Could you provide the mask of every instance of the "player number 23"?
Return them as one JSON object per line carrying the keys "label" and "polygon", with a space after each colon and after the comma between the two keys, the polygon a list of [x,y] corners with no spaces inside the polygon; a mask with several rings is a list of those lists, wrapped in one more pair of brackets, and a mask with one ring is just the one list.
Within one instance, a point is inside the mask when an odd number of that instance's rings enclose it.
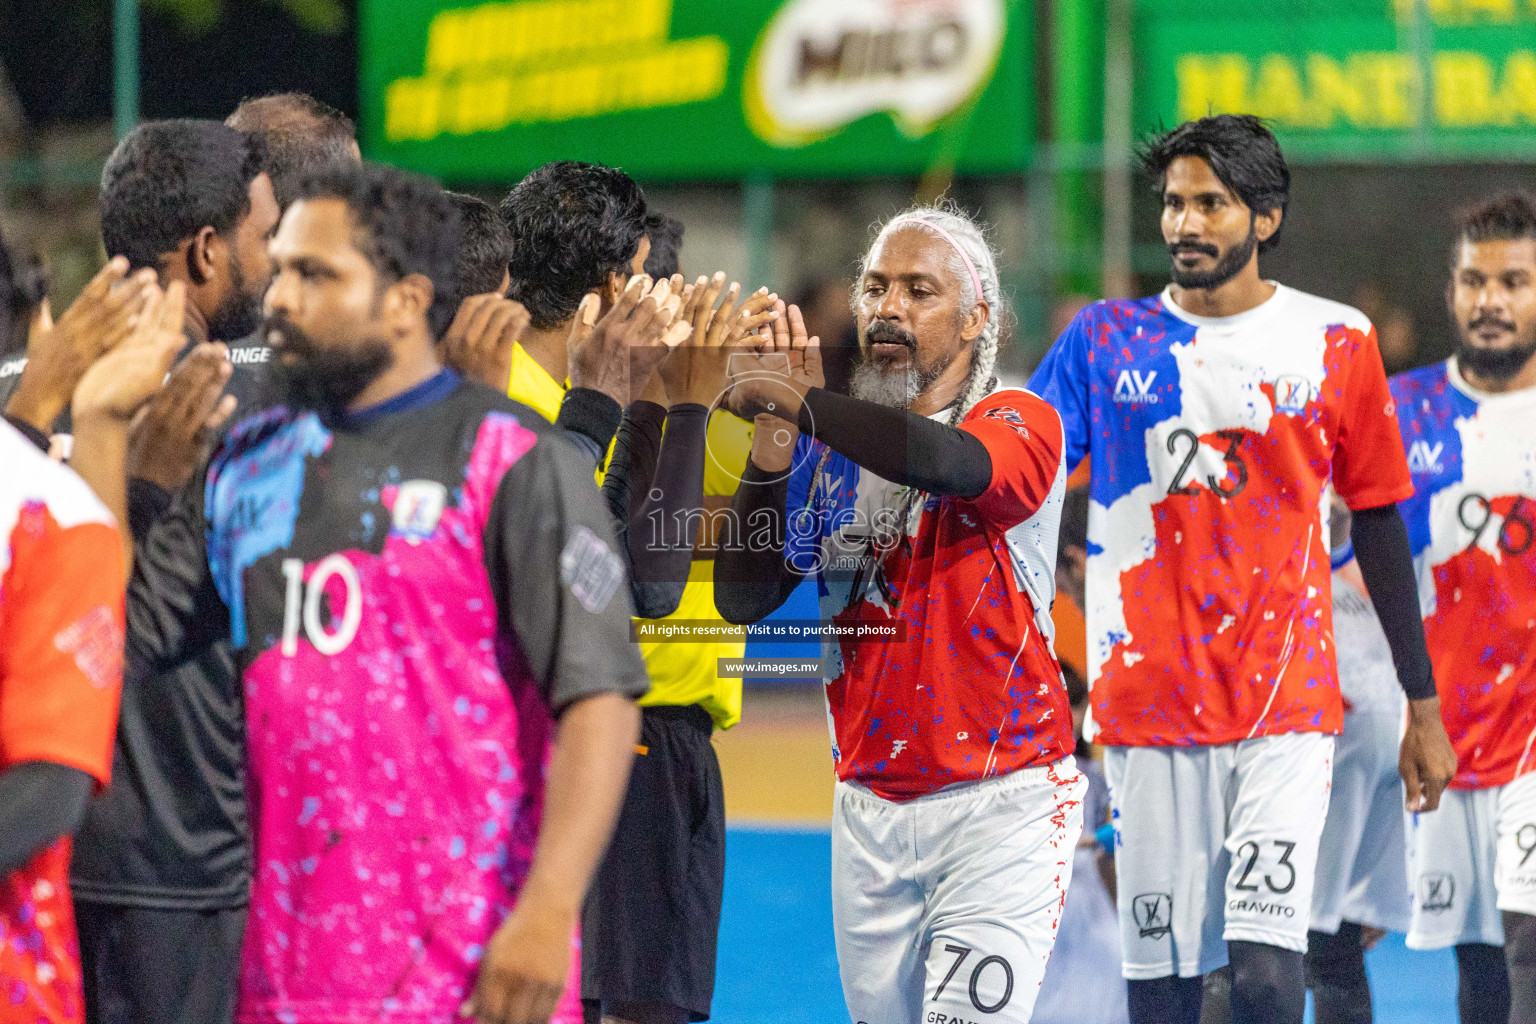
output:
{"label": "player number 23", "polygon": [[[303,578],[304,562],[296,558],[283,559],[282,568],[285,579],[285,605],[281,652],[285,658],[297,654],[298,636],[301,624],[306,638],[319,654],[327,657],[337,655],[348,647],[357,634],[362,614],[361,588],[355,567],[342,554],[334,553],[321,560],[315,567],[306,583]],[[331,615],[332,627],[329,631],[321,621],[321,610],[326,586],[333,577],[339,577],[345,587],[344,605],[338,617],[333,606]]]}
{"label": "player number 23", "polygon": [[[1209,488],[1225,499],[1235,498],[1245,489],[1249,479],[1248,468],[1239,451],[1245,433],[1239,430],[1221,430],[1216,434],[1229,443],[1222,457],[1230,468],[1229,475],[1235,476],[1235,482],[1228,486],[1226,479],[1219,479],[1213,474],[1207,474],[1206,481]],[[1197,492],[1195,487],[1183,481],[1200,448],[1200,437],[1187,428],[1177,428],[1167,438],[1167,450],[1170,455],[1178,456],[1181,443],[1188,444],[1181,461],[1166,492],[1170,495],[1190,495]]]}
{"label": "player number 23", "polygon": [[[1290,863],[1290,858],[1296,846],[1295,842],[1275,840],[1272,844],[1282,850],[1276,866],[1285,870],[1284,885],[1279,885],[1274,874],[1266,873],[1263,877],[1264,884],[1274,893],[1281,895],[1288,893],[1294,888],[1297,878],[1295,867]],[[1253,841],[1247,841],[1238,848],[1237,855],[1239,860],[1246,858],[1246,864],[1233,889],[1244,891],[1258,891],[1260,885],[1248,883],[1249,876],[1254,870],[1260,854],[1260,843]]]}

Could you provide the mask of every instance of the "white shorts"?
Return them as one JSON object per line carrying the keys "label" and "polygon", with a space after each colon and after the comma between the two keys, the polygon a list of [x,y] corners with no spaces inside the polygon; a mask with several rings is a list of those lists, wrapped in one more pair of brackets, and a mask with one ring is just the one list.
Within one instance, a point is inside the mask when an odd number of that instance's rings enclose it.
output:
{"label": "white shorts", "polygon": [[1108,747],[1105,762],[1115,820],[1117,883],[1125,978],[1197,977],[1227,964],[1227,940],[1249,941],[1305,952],[1319,839],[1328,807],[1334,736],[1318,733],[1296,733],[1204,747]]}
{"label": "white shorts", "polygon": [[1343,921],[1404,933],[1409,927],[1412,900],[1408,876],[1405,831],[1405,793],[1398,769],[1399,748],[1406,719],[1401,707],[1348,713],[1336,743],[1330,802],[1321,838],[1311,910],[1310,929],[1335,935]]}
{"label": "white shorts", "polygon": [[1503,786],[1476,790],[1446,790],[1437,811],[1413,815],[1412,835],[1414,898],[1407,945],[1415,949],[1436,949],[1463,943],[1504,944],[1501,910],[1536,916],[1536,773],[1528,773]]}
{"label": "white shorts", "polygon": [[1027,1024],[1054,942],[1082,823],[1082,799],[1088,784],[1069,756],[1057,764],[956,787],[900,803],[888,801],[855,784],[837,783],[832,832],[833,915],[840,972],[848,1009],[855,1024],[957,1024],[982,1017],[991,1024]]}

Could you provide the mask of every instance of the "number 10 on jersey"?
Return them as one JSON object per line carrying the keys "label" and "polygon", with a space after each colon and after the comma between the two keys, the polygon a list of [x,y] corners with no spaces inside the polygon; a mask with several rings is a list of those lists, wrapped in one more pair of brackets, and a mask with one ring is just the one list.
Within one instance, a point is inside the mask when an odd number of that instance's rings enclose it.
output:
{"label": "number 10 on jersey", "polygon": [[[285,605],[281,652],[285,658],[297,655],[300,624],[306,637],[318,653],[327,657],[337,655],[347,648],[355,637],[361,621],[362,603],[360,583],[355,567],[342,554],[334,553],[318,562],[306,583],[303,578],[304,564],[300,558],[283,559],[282,568],[285,579]],[[333,577],[339,577],[344,587],[344,605],[338,617],[333,607],[330,619],[335,628],[328,631],[320,619],[326,586]]]}

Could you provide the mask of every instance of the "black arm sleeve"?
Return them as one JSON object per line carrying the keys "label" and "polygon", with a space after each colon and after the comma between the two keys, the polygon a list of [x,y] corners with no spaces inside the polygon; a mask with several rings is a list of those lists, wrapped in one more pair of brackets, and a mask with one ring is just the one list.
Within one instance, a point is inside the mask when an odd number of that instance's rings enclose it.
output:
{"label": "black arm sleeve", "polygon": [[788,479],[785,473],[769,474],[749,460],[733,501],[733,512],[743,525],[742,536],[757,538],[759,529],[765,526],[771,530],[770,544],[744,543],[718,547],[715,557],[715,596],[717,609],[726,621],[736,624],[752,624],[765,618],[784,603],[804,577],[784,557]]}
{"label": "black arm sleeve", "polygon": [[144,537],[159,518],[165,514],[173,499],[173,495],[154,482],[140,478],[129,478],[127,488],[127,496],[129,527],[132,535],[136,538]]}
{"label": "black arm sleeve", "polygon": [[229,612],[216,587],[208,562],[203,500],[206,470],[195,477],[136,540],[133,571],[127,591],[127,631],[125,649],[125,678],[135,678],[173,667],[208,644],[229,636]]}
{"label": "black arm sleeve", "polygon": [[661,618],[674,612],[681,602],[691,568],[694,544],[702,520],[704,463],[709,410],[700,404],[679,404],[668,410],[665,434],[650,486],[642,492],[631,491],[631,506],[637,493],[645,495],[624,529],[637,614],[645,618]]}
{"label": "black arm sleeve", "polygon": [[94,779],[85,771],[48,761],[29,761],[14,765],[0,773],[0,878],[25,864],[60,838],[74,833],[82,823],[94,786]]}
{"label": "black arm sleeve", "polygon": [[981,494],[990,485],[992,474],[991,456],[977,437],[920,415],[812,387],[804,399],[798,419],[801,432],[812,435],[862,467],[891,482],[935,494],[970,498]]}
{"label": "black arm sleeve", "polygon": [[571,388],[566,393],[557,416],[556,425],[567,432],[570,440],[592,457],[594,465],[601,465],[618,428],[623,410],[614,399],[598,391],[584,388]]}
{"label": "black arm sleeve", "polygon": [[654,402],[636,401],[626,411],[603,484],[603,493],[616,524],[617,541],[630,572],[631,592],[637,617],[657,619],[673,613],[681,602],[691,565],[692,545],[682,546],[672,531],[673,524],[686,523],[695,533],[702,507],[703,459],[708,410],[699,405],[680,405],[669,411]]}
{"label": "black arm sleeve", "polygon": [[1401,686],[1409,698],[1416,700],[1436,696],[1436,686],[1427,649],[1409,540],[1405,524],[1396,505],[1353,511],[1351,534],[1357,560],[1378,618],[1386,635]]}
{"label": "black arm sleeve", "polygon": [[649,491],[661,449],[666,412],[665,407],[648,401],[636,401],[627,408],[617,434],[611,461],[602,483],[602,493],[618,527],[621,546],[625,544],[629,521],[639,509]]}
{"label": "black arm sleeve", "polygon": [[623,561],[615,551],[612,520],[593,482],[591,467],[560,432],[544,432],[536,445],[507,471],[498,488],[485,531],[485,558],[503,634],[515,640],[515,650],[557,716],[575,701],[607,692],[637,697],[649,688],[645,667],[630,636],[631,609]]}

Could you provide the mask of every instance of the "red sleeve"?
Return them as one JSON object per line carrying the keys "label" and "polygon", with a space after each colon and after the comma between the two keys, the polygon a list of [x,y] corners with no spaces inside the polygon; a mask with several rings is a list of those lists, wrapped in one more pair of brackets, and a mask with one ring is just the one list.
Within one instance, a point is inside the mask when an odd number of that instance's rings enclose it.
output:
{"label": "red sleeve", "polygon": [[41,503],[24,506],[10,539],[11,562],[0,583],[0,766],[31,760],[51,761],[87,772],[104,786],[109,780],[122,677],[124,629],[124,566],[116,528],[104,522],[87,522],[63,529]]}
{"label": "red sleeve", "polygon": [[1040,397],[1019,389],[1006,389],[991,394],[973,409],[960,429],[977,437],[988,451],[992,465],[992,478],[986,490],[970,501],[994,525],[1007,529],[1031,517],[1044,503],[1061,472],[1064,435],[1059,414]]}
{"label": "red sleeve", "polygon": [[1395,411],[1379,351],[1374,327],[1364,333],[1346,328],[1352,346],[1346,346],[1347,375],[1340,413],[1338,436],[1333,458],[1333,482],[1335,490],[1352,510],[1387,506],[1411,497],[1414,490]]}

